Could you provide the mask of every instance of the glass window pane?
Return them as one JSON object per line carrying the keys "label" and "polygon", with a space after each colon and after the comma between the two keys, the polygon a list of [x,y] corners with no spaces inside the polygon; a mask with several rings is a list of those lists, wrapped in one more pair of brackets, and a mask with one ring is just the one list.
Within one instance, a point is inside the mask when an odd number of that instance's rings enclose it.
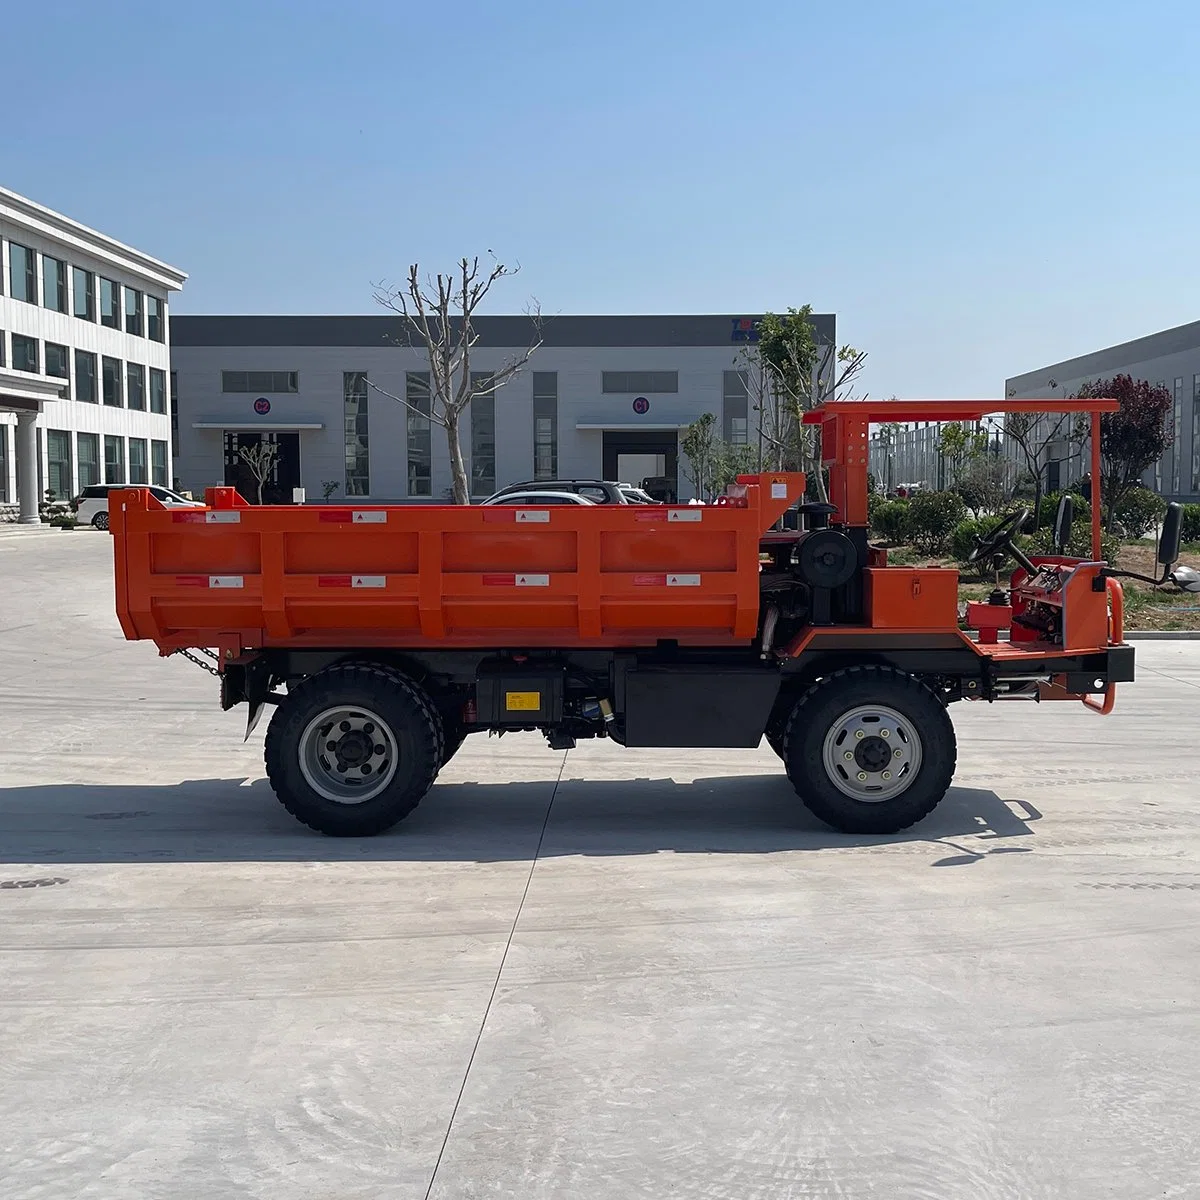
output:
{"label": "glass window pane", "polygon": [[121,364],[120,360],[106,356],[105,355],[102,360],[102,380],[103,402],[106,406],[119,407],[124,407],[124,401]]}
{"label": "glass window pane", "polygon": [[75,267],[72,272],[73,278],[73,311],[75,316],[81,319],[95,321],[95,277],[91,272]]}
{"label": "glass window pane", "polygon": [[73,487],[71,453],[71,436],[69,432],[56,430],[48,430],[46,443],[48,472],[47,479],[47,487],[56,500],[69,499],[73,494]]}
{"label": "glass window pane", "polygon": [[166,414],[166,379],[165,372],[159,369],[151,368],[149,372],[150,400],[150,409],[151,413]]}
{"label": "glass window pane", "polygon": [[406,372],[407,431],[407,495],[412,496],[432,496],[432,449],[430,411],[430,378],[428,372]]}
{"label": "glass window pane", "polygon": [[97,403],[97,359],[95,354],[76,349],[74,353],[75,367],[75,399],[87,403]]}
{"label": "glass window pane", "polygon": [[14,242],[9,242],[9,260],[11,291],[13,298],[33,304],[38,302],[37,285],[36,255],[34,251]]}
{"label": "glass window pane", "polygon": [[152,483],[158,486],[168,487],[168,479],[167,443],[161,440],[151,440],[151,457]]}
{"label": "glass window pane", "polygon": [[40,373],[39,352],[39,344],[37,339],[13,333],[12,338],[12,369],[35,373]]}
{"label": "glass window pane", "polygon": [[345,491],[346,496],[366,496],[370,492],[367,376],[365,372],[347,372],[343,375],[344,409]]}
{"label": "glass window pane", "polygon": [[473,393],[470,403],[471,429],[471,446],[470,489],[472,495],[487,496],[495,491],[495,395],[492,389],[492,376],[485,372],[472,372],[471,377]]}
{"label": "glass window pane", "polygon": [[607,393],[669,393],[678,392],[678,371],[603,371],[602,376],[602,392]]}
{"label": "glass window pane", "polygon": [[143,296],[141,292],[135,289],[127,287],[124,289],[125,303],[125,332],[144,337],[143,320]]}
{"label": "glass window pane", "polygon": [[113,281],[100,277],[100,315],[101,325],[116,329],[121,329],[120,312],[120,286]]}
{"label": "glass window pane", "polygon": [[539,480],[554,479],[557,473],[557,421],[558,395],[557,372],[533,372],[534,447],[534,478]]}
{"label": "glass window pane", "polygon": [[147,444],[145,439],[137,438],[129,438],[129,484],[144,484],[148,482],[147,471]]}
{"label": "glass window pane", "polygon": [[43,254],[42,259],[43,283],[43,305],[48,309],[59,312],[67,312],[66,269],[66,262]]}
{"label": "glass window pane", "polygon": [[77,437],[78,483],[80,489],[100,484],[99,445],[99,435],[92,433],[78,433]]}
{"label": "glass window pane", "polygon": [[144,410],[146,406],[145,397],[145,369],[141,364],[128,363],[126,372],[127,378],[127,408],[134,410]]}
{"label": "glass window pane", "polygon": [[164,342],[163,303],[157,297],[147,294],[146,299],[147,327],[147,336],[152,340],[159,342]]}
{"label": "glass window pane", "polygon": [[106,435],[104,440],[105,446],[105,483],[110,485],[121,484],[125,483],[125,457],[124,438],[118,436]]}

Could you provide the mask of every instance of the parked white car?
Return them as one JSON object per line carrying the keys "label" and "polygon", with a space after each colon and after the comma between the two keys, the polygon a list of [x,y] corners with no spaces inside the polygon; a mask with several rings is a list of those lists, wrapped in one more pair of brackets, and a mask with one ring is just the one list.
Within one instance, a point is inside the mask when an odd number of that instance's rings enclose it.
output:
{"label": "parked white car", "polygon": [[518,505],[541,507],[560,505],[572,505],[593,506],[596,502],[575,492],[533,491],[501,492],[481,502],[481,506]]}
{"label": "parked white car", "polygon": [[[109,491],[130,485],[93,485],[87,487],[70,503],[79,524],[89,524],[104,531],[109,528],[108,496]],[[147,488],[155,498],[168,507],[204,507],[200,502],[190,500],[162,486],[154,485]]]}

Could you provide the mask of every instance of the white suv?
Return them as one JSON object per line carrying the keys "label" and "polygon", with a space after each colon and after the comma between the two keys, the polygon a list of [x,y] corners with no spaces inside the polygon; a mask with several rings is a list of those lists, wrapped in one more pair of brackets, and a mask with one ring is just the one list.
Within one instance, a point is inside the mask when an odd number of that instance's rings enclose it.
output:
{"label": "white suv", "polygon": [[[108,493],[126,486],[146,486],[142,485],[92,485],[85,488],[71,503],[79,524],[89,524],[100,530],[109,529]],[[187,499],[164,487],[155,485],[146,487],[148,491],[163,504],[169,507],[204,507],[201,503]]]}

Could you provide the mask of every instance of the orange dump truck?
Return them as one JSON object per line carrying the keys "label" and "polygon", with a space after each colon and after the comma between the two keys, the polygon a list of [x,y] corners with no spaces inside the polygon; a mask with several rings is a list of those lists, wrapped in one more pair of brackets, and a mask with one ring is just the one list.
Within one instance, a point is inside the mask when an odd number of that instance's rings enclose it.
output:
{"label": "orange dump truck", "polygon": [[[204,509],[166,509],[145,489],[127,488],[112,499],[117,611],[127,639],[152,639],[163,653],[206,651],[220,676],[222,707],[248,702],[248,733],[267,704],[274,707],[265,748],[267,774],[281,802],[302,822],[328,835],[374,835],[414,809],[468,734],[540,730],[559,751],[583,738],[606,737],[629,747],[757,747],[765,735],[806,806],[840,831],[887,833],[904,828],[932,811],[951,783],[957,750],[947,706],[958,700],[1076,700],[1107,713],[1117,684],[1133,678],[1133,651],[1121,638],[1121,587],[1100,559],[1098,526],[1090,559],[1025,557],[1013,542],[1020,514],[982,538],[981,559],[1016,558],[1012,584],[960,620],[955,569],[888,566],[886,551],[868,543],[867,434],[871,421],[964,420],[1000,410],[1112,411],[1114,401],[830,403],[805,417],[819,425],[831,503],[804,503],[804,476],[786,473],[745,476],[714,506],[249,506],[230,488],[210,488]],[[777,530],[783,512],[799,507],[801,529]]]}

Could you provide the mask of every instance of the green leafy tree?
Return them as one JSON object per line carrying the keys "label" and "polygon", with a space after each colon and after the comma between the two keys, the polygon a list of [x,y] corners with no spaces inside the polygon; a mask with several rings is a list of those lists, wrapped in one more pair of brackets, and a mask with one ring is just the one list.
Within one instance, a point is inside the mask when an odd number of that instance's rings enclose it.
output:
{"label": "green leafy tree", "polygon": [[1174,430],[1170,419],[1173,409],[1173,395],[1164,385],[1132,380],[1131,376],[1123,374],[1112,377],[1084,383],[1076,394],[1081,398],[1111,398],[1120,401],[1118,412],[1102,414],[1100,431],[1102,475],[1101,497],[1104,508],[1106,530],[1112,532],[1121,502],[1132,489],[1138,486],[1143,473],[1162,457],[1173,441]]}
{"label": "green leafy tree", "polygon": [[939,432],[938,449],[951,468],[951,483],[958,484],[963,475],[972,464],[988,453],[988,436],[986,431],[961,422],[949,422],[942,425]]}
{"label": "green leafy tree", "polygon": [[683,469],[685,476],[692,484],[697,497],[701,499],[710,499],[721,451],[720,442],[716,433],[716,417],[711,413],[705,413],[687,427],[680,443],[686,459]]}

